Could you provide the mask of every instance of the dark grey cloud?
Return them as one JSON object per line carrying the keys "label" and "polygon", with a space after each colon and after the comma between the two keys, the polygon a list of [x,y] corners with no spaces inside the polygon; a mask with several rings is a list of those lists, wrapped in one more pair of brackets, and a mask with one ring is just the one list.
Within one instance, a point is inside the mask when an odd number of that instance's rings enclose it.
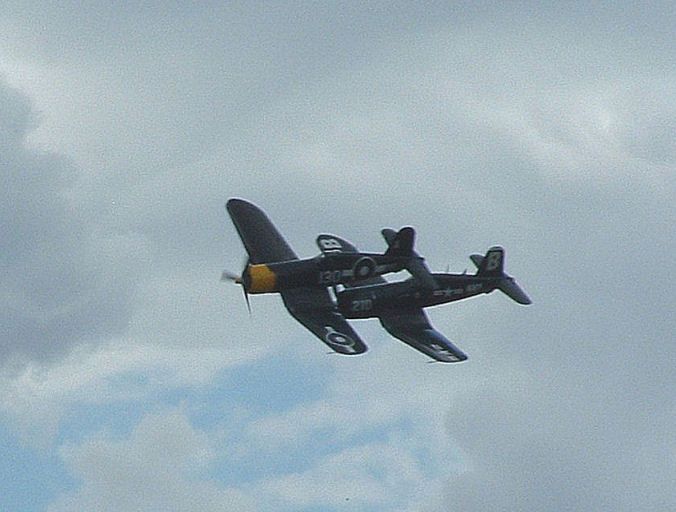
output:
{"label": "dark grey cloud", "polygon": [[0,234],[3,275],[2,290],[2,330],[0,356],[3,364],[30,359],[43,359],[61,355],[77,342],[93,341],[118,335],[126,328],[130,311],[129,299],[136,270],[146,257],[143,241],[127,234],[97,232],[95,220],[84,217],[69,199],[68,192],[78,175],[76,167],[64,157],[32,149],[26,143],[26,136],[39,120],[26,97],[0,82],[0,107],[2,122],[0,129],[3,228]]}
{"label": "dark grey cloud", "polygon": [[675,470],[672,457],[674,446],[670,433],[674,418],[673,407],[645,393],[660,388],[635,378],[631,361],[626,361],[624,371],[618,379],[608,379],[609,370],[600,366],[609,353],[601,347],[596,358],[586,349],[584,357],[597,363],[595,373],[574,369],[575,362],[560,358],[558,369],[552,365],[534,364],[525,356],[521,374],[497,371],[488,377],[490,382],[465,399],[457,402],[447,422],[449,431],[460,443],[471,461],[467,472],[448,482],[447,510],[503,510],[507,507],[522,509],[550,507],[560,510],[629,510],[670,509],[676,504],[676,494],[667,482]]}
{"label": "dark grey cloud", "polygon": [[[676,270],[673,261],[658,256],[675,250],[670,226],[675,219],[673,174],[662,174],[657,188],[630,170],[633,158],[622,159],[618,173],[631,171],[618,182],[592,186],[582,183],[530,182],[526,188],[539,216],[531,215],[521,227],[503,221],[504,231],[498,236],[508,249],[508,268],[534,297],[534,305],[527,310],[500,310],[500,323],[490,320],[496,302],[477,307],[475,327],[461,331],[475,340],[475,389],[454,404],[447,421],[448,431],[465,451],[470,465],[466,473],[448,482],[449,491],[441,510],[490,510],[554,508],[558,510],[624,510],[674,508],[676,495],[667,481],[675,472],[672,455],[675,445],[671,434],[675,409],[669,391],[676,384],[671,367],[673,333],[676,327],[671,310],[670,290],[661,285],[662,273]],[[511,190],[505,202],[498,201],[507,217],[518,212],[524,203],[514,202],[519,193]],[[453,330],[451,319],[444,321]]]}

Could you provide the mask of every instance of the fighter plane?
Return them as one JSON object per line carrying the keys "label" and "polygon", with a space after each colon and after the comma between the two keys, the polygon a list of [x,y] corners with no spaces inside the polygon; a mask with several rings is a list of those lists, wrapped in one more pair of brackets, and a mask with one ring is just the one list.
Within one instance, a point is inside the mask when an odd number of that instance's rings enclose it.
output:
{"label": "fighter plane", "polygon": [[413,251],[415,233],[413,228],[405,227],[396,233],[384,254],[349,252],[343,251],[336,237],[327,234],[319,235],[316,240],[321,252],[316,258],[300,260],[264,212],[257,206],[242,199],[232,198],[227,203],[226,207],[247,252],[248,259],[241,277],[224,271],[221,280],[231,280],[243,287],[247,306],[250,310],[248,293],[280,293],[288,312],[335,351],[344,354],[357,354],[367,351],[366,347],[342,316],[338,313],[336,305],[326,287],[330,286],[354,284],[388,272],[396,272],[406,268],[414,275],[422,275],[421,282],[430,287],[436,286],[426,275],[428,271],[423,259]]}
{"label": "fighter plane", "polygon": [[[472,259],[479,268],[477,275],[432,274],[420,256],[413,249],[414,232],[412,228],[403,228],[398,232],[387,229],[381,231],[388,244],[388,250],[382,255],[361,253],[350,243],[334,235],[319,235],[316,240],[322,255],[311,260],[300,260],[262,210],[254,205],[241,199],[230,199],[227,204],[227,209],[249,256],[243,277],[224,275],[243,286],[248,305],[248,293],[280,293],[288,312],[334,351],[346,355],[366,353],[367,347],[345,319],[378,317],[386,330],[392,335],[440,362],[460,362],[468,357],[430,325],[422,308],[465,298],[499,289],[522,304],[531,302],[514,280],[503,272],[504,251],[500,248],[492,248],[485,257],[473,254]],[[413,277],[403,282],[388,283],[381,274],[406,268]],[[356,265],[363,258],[373,259],[369,272],[360,272]],[[335,262],[326,268],[317,267],[324,261]],[[332,272],[330,278],[324,279],[321,272]],[[330,295],[329,286],[333,289],[336,300]],[[351,262],[352,268],[344,264],[339,262]]]}
{"label": "fighter plane", "polygon": [[383,254],[341,251],[338,243],[332,235],[320,235],[317,239],[321,252],[314,258],[299,259],[261,209],[253,204],[241,199],[233,198],[228,201],[226,207],[244,244],[249,257],[241,276],[225,271],[222,275],[222,280],[230,280],[242,285],[248,302],[248,294],[273,293],[299,288],[322,288],[343,284],[355,284],[371,277],[401,270],[407,268],[430,287],[435,287],[435,283],[429,279],[429,272],[422,259],[413,249],[415,232],[412,227],[405,227],[393,235],[388,248]]}
{"label": "fighter plane", "polygon": [[[404,281],[390,283],[378,275],[355,287],[347,286],[336,294],[338,309],[345,319],[378,318],[383,326],[391,335],[439,362],[462,362],[468,357],[442,334],[433,328],[423,308],[460,300],[484,293],[489,293],[498,289],[520,304],[527,305],[531,303],[530,299],[513,278],[504,272],[504,249],[496,246],[489,249],[485,256],[474,254],[469,257],[477,267],[476,274],[435,273],[431,275],[438,286],[432,290],[413,277]],[[389,243],[393,242],[395,231],[383,228],[382,234]],[[356,251],[355,247],[345,240],[338,239],[345,251]]]}

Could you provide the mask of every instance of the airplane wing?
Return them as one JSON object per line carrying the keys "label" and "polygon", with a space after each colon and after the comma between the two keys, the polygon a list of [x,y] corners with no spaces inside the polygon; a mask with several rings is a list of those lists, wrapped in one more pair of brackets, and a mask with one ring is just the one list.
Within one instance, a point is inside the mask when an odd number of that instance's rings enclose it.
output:
{"label": "airplane wing", "polygon": [[344,355],[357,355],[367,351],[367,347],[353,329],[339,312],[327,289],[323,288],[298,288],[282,291],[281,293],[285,306],[291,315],[334,351]]}
{"label": "airplane wing", "polygon": [[390,334],[414,348],[440,362],[460,362],[466,360],[467,356],[440,333],[432,327],[425,312],[420,308],[410,308],[412,309],[397,312],[390,315],[384,315],[380,317],[381,324]]}
{"label": "airplane wing", "polygon": [[299,259],[281,234],[262,210],[253,204],[241,199],[234,198],[227,201],[226,207],[249,256],[249,262],[253,264],[268,263]]}

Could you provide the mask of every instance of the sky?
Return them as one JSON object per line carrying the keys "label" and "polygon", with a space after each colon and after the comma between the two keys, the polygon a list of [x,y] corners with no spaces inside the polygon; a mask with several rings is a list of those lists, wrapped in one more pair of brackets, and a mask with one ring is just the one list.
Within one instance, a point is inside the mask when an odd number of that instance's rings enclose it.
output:
{"label": "sky", "polygon": [[[387,511],[416,512],[534,510],[635,512],[676,509],[675,301],[668,280],[676,271],[676,10],[672,2],[515,2],[498,6],[482,2],[203,2],[85,3],[6,1],[0,14],[0,262],[0,509],[10,511]],[[382,251],[381,227],[416,226],[418,250],[435,271],[471,269],[468,256],[499,244],[506,248],[506,268],[534,300],[525,308],[496,293],[428,310],[432,323],[470,357],[464,364],[426,364],[428,358],[386,334],[375,319],[352,322],[371,350],[359,357],[328,356],[324,345],[290,317],[276,295],[253,297],[250,317],[239,288],[218,280],[223,269],[239,271],[246,255],[223,205],[229,197],[242,197],[262,206],[300,256],[315,256],[314,238],[321,232],[336,233],[368,251]]]}

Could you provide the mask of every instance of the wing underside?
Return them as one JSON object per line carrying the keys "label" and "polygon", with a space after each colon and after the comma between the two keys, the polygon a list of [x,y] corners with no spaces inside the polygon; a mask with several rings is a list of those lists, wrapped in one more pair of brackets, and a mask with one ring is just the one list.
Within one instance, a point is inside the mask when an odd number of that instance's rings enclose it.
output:
{"label": "wing underside", "polygon": [[417,350],[440,362],[460,362],[466,360],[467,356],[450,342],[445,336],[433,328],[423,310],[419,308],[406,311],[399,311],[390,315],[384,315],[380,317],[381,324],[390,334]]}
{"label": "wing underside", "polygon": [[[367,351],[367,347],[339,312],[327,289],[323,288],[295,288],[281,291],[282,298],[289,313],[335,352],[347,355],[356,355]],[[264,212],[252,203],[239,199],[230,199],[227,204],[227,210],[248,253],[250,263],[255,264],[288,261],[298,259],[295,253]]]}
{"label": "wing underside", "polygon": [[359,336],[338,311],[335,303],[326,289],[308,288],[299,288],[281,292],[284,303],[290,314],[335,352],[345,355],[357,355],[367,351],[367,347],[359,337]]}

